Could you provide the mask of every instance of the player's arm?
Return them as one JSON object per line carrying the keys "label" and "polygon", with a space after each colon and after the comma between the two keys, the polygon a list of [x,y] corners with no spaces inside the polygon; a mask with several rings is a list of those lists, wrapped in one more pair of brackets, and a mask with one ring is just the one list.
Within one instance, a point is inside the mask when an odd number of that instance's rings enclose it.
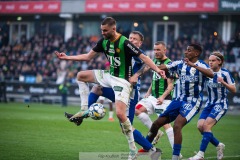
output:
{"label": "player's arm", "polygon": [[101,38],[103,39],[100,39],[94,47],[86,54],[82,54],[74,56],[68,56],[63,52],[59,53],[58,51],[55,51],[55,53],[59,59],[67,60],[80,61],[89,61],[94,58],[97,54],[97,53],[102,52],[104,52],[104,50],[102,46],[103,40],[105,39]]}
{"label": "player's arm", "polygon": [[135,46],[128,40],[125,40],[124,44],[125,46],[125,52],[126,52],[132,55],[133,56],[137,56],[147,65],[153,70],[163,77],[164,79],[165,77],[165,71],[159,69],[149,57],[145,55]]}
{"label": "player's arm", "polygon": [[150,86],[151,87],[149,87],[147,92],[146,93],[144,97],[146,98],[151,95],[152,87],[152,82]]}
{"label": "player's arm", "polygon": [[170,94],[174,87],[174,79],[172,78],[167,78],[167,82],[168,86],[164,92],[158,99],[158,104],[162,104],[166,97]]}
{"label": "player's arm", "polygon": [[129,82],[134,85],[137,83],[139,77],[149,70],[151,68],[149,67],[145,64],[143,64],[141,68],[132,76],[129,78]]}
{"label": "player's arm", "polygon": [[150,68],[148,65],[144,64],[143,64],[141,68],[135,73],[138,77],[141,76],[149,70]]}
{"label": "player's arm", "polygon": [[225,86],[230,92],[235,93],[236,93],[236,88],[235,83],[231,84],[228,83],[224,81],[225,80],[221,77],[219,77],[217,78],[218,82],[219,82]]}
{"label": "player's arm", "polygon": [[55,53],[59,59],[63,60],[67,60],[80,61],[89,61],[94,58],[97,54],[98,53],[92,50],[86,54],[82,54],[73,56],[67,56],[66,53],[62,52],[59,53],[58,51],[55,51]]}
{"label": "player's arm", "polygon": [[158,68],[151,59],[147,56],[143,54],[140,54],[139,57],[141,60],[153,70],[158,73],[161,77],[166,78],[165,73],[165,71]]}
{"label": "player's arm", "polygon": [[186,64],[198,70],[203,74],[208,77],[213,78],[214,75],[211,69],[210,68],[206,68],[195,64],[188,60],[190,59],[186,58],[184,60]]}
{"label": "player's arm", "polygon": [[165,64],[162,64],[158,66],[159,69],[164,70],[168,70],[168,69]]}

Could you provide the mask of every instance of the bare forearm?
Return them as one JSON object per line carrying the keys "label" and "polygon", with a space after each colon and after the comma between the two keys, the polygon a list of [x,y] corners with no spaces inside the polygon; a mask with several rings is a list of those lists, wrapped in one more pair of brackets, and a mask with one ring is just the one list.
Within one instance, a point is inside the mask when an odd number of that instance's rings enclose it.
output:
{"label": "bare forearm", "polygon": [[148,67],[149,67],[153,70],[157,72],[160,70],[158,68],[154,63],[149,57],[142,54],[141,54],[139,58],[141,58],[146,65],[148,65]]}
{"label": "bare forearm", "polygon": [[143,75],[143,74],[149,70],[150,68],[148,65],[144,64],[143,65],[135,74],[137,74],[139,76]]}
{"label": "bare forearm", "polygon": [[168,70],[165,64],[162,64],[158,66],[159,69],[164,70]]}
{"label": "bare forearm", "polygon": [[90,60],[88,56],[86,55],[88,54],[80,54],[82,55],[70,56],[66,56],[65,60],[69,60],[78,61],[89,61]]}
{"label": "bare forearm", "polygon": [[196,65],[195,64],[194,68],[197,69],[203,74],[208,77],[213,78],[214,74],[213,73],[210,69],[206,69]]}
{"label": "bare forearm", "polygon": [[235,85],[231,85],[229,84],[224,81],[222,82],[221,82],[230,92],[235,93],[236,93],[236,89]]}
{"label": "bare forearm", "polygon": [[173,84],[168,84],[168,86],[162,95],[162,96],[164,99],[170,94],[174,87]]}

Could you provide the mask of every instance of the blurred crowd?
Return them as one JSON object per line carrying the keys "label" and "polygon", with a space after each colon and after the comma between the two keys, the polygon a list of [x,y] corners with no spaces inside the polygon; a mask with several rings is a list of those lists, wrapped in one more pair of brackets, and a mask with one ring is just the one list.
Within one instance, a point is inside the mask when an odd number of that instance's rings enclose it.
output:
{"label": "blurred crowd", "polygon": [[[24,37],[21,38],[20,42],[13,45],[10,45],[4,41],[3,37],[0,37],[0,77],[8,81],[13,81],[13,80],[31,83],[51,82],[60,84],[65,80],[71,83],[75,83],[75,78],[78,71],[90,69],[104,69],[106,61],[104,54],[99,54],[99,56],[89,62],[60,61],[55,55],[54,52],[56,50],[64,52],[68,55],[76,55],[86,53],[95,45],[99,37],[95,36],[87,37],[83,37],[80,35],[75,35],[66,42],[64,42],[64,38],[60,36],[51,34],[45,35],[39,35],[37,34],[28,40]],[[204,48],[204,51],[201,58],[206,61],[213,50],[219,50],[224,54],[225,60],[225,68],[230,70],[238,85],[240,81],[239,73],[240,67],[240,35],[234,37],[228,43],[224,43],[220,38],[211,35],[203,38],[201,42]],[[168,45],[168,56],[173,60],[178,60],[183,58],[183,54],[188,44],[198,42],[192,37],[184,37],[176,40],[169,44]],[[148,73],[147,76],[143,76],[143,83],[149,83],[150,77]],[[147,54],[153,55],[152,51],[148,51]]]}

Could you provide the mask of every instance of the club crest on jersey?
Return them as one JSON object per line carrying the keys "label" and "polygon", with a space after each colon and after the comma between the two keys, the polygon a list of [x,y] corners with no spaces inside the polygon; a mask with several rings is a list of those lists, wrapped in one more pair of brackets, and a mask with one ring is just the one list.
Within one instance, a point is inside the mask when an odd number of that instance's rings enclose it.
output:
{"label": "club crest on jersey", "polygon": [[191,70],[190,71],[193,76],[196,72],[196,69],[195,68],[191,68]]}
{"label": "club crest on jersey", "polygon": [[120,53],[120,49],[118,48],[117,47],[115,51],[117,52],[115,53]]}

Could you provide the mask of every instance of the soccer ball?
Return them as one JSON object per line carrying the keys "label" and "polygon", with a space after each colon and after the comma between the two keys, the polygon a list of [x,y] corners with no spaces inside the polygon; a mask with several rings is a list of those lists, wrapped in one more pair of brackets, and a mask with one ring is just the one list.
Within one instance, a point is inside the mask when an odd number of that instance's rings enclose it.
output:
{"label": "soccer ball", "polygon": [[103,118],[105,116],[106,112],[106,110],[104,106],[100,103],[96,103],[92,104],[89,108],[89,114],[91,118],[95,120],[99,120]]}

